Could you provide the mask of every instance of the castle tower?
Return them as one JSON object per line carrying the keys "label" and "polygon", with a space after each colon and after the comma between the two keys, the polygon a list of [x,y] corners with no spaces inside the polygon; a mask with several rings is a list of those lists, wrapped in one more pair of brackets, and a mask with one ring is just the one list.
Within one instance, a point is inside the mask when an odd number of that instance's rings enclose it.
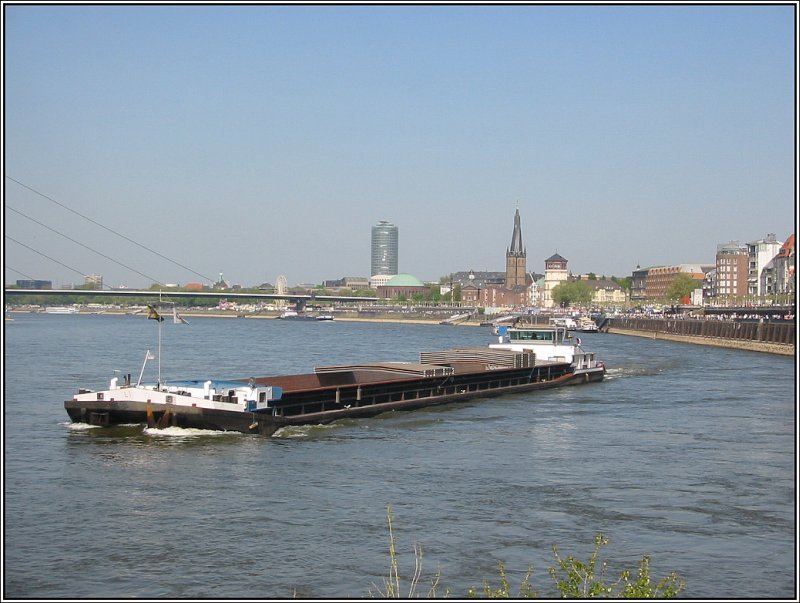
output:
{"label": "castle tower", "polygon": [[519,209],[517,208],[515,214],[511,245],[507,250],[506,257],[506,275],[505,284],[506,288],[511,289],[518,286],[526,286],[526,252],[523,246],[521,228]]}
{"label": "castle tower", "polygon": [[552,296],[552,291],[555,287],[568,279],[569,275],[567,266],[568,261],[557,253],[545,260],[545,273],[544,290],[542,293],[541,305],[545,308],[551,308],[555,306]]}

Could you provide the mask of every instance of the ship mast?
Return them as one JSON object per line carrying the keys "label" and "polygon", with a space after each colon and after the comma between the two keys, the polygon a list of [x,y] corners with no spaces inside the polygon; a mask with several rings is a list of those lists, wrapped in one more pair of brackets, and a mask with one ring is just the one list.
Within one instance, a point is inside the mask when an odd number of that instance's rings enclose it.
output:
{"label": "ship mast", "polygon": [[[159,319],[157,320],[158,326],[158,352],[157,356],[158,360],[158,369],[157,388],[160,389],[161,381],[161,350],[162,328],[163,318],[159,313]],[[161,309],[161,291],[159,291],[159,302],[158,306],[159,312]]]}

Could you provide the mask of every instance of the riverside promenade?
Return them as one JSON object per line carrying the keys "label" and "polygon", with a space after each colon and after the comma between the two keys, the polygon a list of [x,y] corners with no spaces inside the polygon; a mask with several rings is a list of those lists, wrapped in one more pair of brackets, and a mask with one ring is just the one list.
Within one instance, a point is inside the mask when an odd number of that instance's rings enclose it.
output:
{"label": "riverside promenade", "polygon": [[765,321],[727,321],[721,320],[626,318],[612,317],[603,331],[611,333],[722,347],[793,356],[795,352],[796,336],[796,323],[792,321],[781,322]]}

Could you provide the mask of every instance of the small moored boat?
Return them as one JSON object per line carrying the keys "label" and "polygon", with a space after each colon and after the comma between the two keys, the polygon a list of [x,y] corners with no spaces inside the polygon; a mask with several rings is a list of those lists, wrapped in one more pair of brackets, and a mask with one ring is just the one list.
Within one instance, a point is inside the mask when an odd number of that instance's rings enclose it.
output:
{"label": "small moored boat", "polygon": [[282,320],[309,321],[316,319],[312,316],[307,315],[303,312],[299,312],[294,310],[286,310],[280,314],[277,318]]}
{"label": "small moored boat", "polygon": [[299,312],[295,310],[286,310],[277,317],[278,319],[300,321],[334,321],[334,316],[329,314],[317,315],[310,315],[303,312]]}
{"label": "small moored boat", "polygon": [[49,306],[45,308],[45,313],[50,314],[78,314],[80,310],[76,307],[72,306]]}
{"label": "small moored boat", "polygon": [[575,330],[582,332],[589,333],[595,333],[599,331],[598,325],[596,323],[592,318],[586,317],[580,317],[577,321],[577,327]]}

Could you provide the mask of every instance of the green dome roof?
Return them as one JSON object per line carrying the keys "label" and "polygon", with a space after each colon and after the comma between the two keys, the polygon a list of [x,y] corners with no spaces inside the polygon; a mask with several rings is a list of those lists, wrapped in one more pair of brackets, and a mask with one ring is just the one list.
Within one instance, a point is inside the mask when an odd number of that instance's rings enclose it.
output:
{"label": "green dome roof", "polygon": [[409,274],[402,273],[394,276],[387,282],[386,287],[424,287],[425,285],[417,278]]}

